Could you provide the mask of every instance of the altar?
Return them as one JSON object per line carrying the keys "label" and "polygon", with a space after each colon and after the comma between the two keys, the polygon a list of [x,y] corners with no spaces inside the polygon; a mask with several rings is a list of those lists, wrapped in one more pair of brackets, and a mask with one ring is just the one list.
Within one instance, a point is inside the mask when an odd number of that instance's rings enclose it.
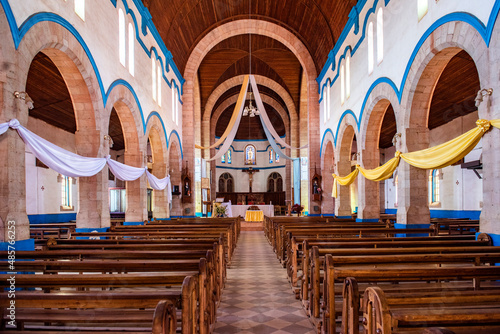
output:
{"label": "altar", "polygon": [[[250,205],[233,205],[231,206],[232,216],[235,217],[240,216],[244,218],[246,217],[246,212]],[[274,216],[274,205],[252,205],[259,208],[259,210],[263,212],[263,215],[271,217]]]}

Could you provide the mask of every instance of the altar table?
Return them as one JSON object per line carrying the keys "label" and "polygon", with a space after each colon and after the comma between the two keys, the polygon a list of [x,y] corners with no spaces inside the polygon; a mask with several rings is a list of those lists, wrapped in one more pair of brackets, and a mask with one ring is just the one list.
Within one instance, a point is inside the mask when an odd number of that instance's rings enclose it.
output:
{"label": "altar table", "polygon": [[[247,209],[251,206],[249,205],[233,205],[235,204],[231,205],[232,216],[235,217],[239,216],[244,217],[246,216]],[[264,216],[273,217],[274,215],[274,205],[252,205],[258,207],[260,211],[262,211]]]}
{"label": "altar table", "polygon": [[256,222],[263,221],[264,217],[263,211],[259,210],[247,210],[245,214],[245,221],[250,222]]}

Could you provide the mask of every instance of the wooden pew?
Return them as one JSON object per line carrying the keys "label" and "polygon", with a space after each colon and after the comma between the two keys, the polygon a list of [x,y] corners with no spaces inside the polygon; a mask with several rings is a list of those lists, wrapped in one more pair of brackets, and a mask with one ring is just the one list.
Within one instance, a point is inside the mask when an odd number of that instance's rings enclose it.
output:
{"label": "wooden pew", "polygon": [[[95,288],[104,289],[122,289],[127,288],[123,292],[133,293],[138,290],[128,290],[131,288],[140,288],[139,293],[143,293],[144,287],[155,287],[154,293],[160,298],[166,298],[175,302],[182,310],[181,320],[182,326],[182,333],[198,333],[198,328],[205,333],[202,326],[199,327],[199,317],[200,313],[198,309],[199,295],[198,277],[191,275],[193,272],[181,272],[142,275],[140,274],[70,274],[58,275],[46,274],[38,275],[30,274],[16,275],[15,282],[17,288],[41,288],[45,291],[62,288],[71,288],[76,291],[82,288],[94,290]],[[11,275],[0,275],[0,287],[5,288],[9,286],[8,279]],[[166,289],[164,288],[176,285],[182,289]],[[43,303],[39,308],[44,308]],[[5,300],[3,293],[2,300]]]}
{"label": "wooden pew", "polygon": [[[137,292],[118,293],[110,291],[88,292],[67,292],[49,293],[18,291],[15,297],[15,318],[16,328],[7,325],[11,320],[9,316],[10,299],[7,293],[0,293],[0,305],[3,314],[1,328],[3,333],[43,333],[40,328],[49,322],[51,331],[64,331],[71,326],[71,332],[90,333],[112,333],[113,329],[121,332],[132,331],[136,333],[175,334],[177,327],[177,320],[175,302],[164,298],[169,296],[157,292],[153,293]],[[186,286],[191,284],[186,281]]]}
{"label": "wooden pew", "polygon": [[[325,265],[325,278],[323,286],[323,304],[324,309],[322,323],[322,330],[326,333],[335,333],[335,329],[336,325],[335,320],[340,313],[335,309],[336,295],[342,294],[336,286],[342,286],[345,280],[349,278],[355,278],[358,288],[360,282],[373,284],[401,282],[405,282],[404,288],[408,290],[411,286],[407,282],[421,282],[451,280],[456,281],[464,281],[468,282],[470,288],[479,289],[482,281],[487,280],[497,280],[500,276],[500,267],[492,266],[474,266],[434,267],[410,266],[403,268],[371,268],[367,267],[349,268],[339,268],[334,265],[334,261],[332,255],[327,255]],[[343,308],[350,308],[353,315],[348,318],[352,319],[359,319],[355,313],[355,308],[360,306],[359,299],[359,294],[356,288],[349,289],[344,287],[344,300],[350,301],[350,305]],[[350,329],[355,331],[358,326],[358,323],[350,325]],[[349,326],[346,322],[342,326]],[[457,259],[454,263],[459,263]],[[401,284],[399,288],[404,287]],[[419,285],[419,289],[423,288]]]}
{"label": "wooden pew", "polygon": [[406,332],[420,332],[424,327],[445,326],[450,330],[457,331],[463,333],[479,333],[483,332],[496,333],[500,332],[500,290],[450,291],[427,292],[410,294],[402,292],[396,293],[385,293],[381,287],[376,286],[367,288],[364,293],[362,309],[363,309],[363,326],[367,334],[381,334]]}

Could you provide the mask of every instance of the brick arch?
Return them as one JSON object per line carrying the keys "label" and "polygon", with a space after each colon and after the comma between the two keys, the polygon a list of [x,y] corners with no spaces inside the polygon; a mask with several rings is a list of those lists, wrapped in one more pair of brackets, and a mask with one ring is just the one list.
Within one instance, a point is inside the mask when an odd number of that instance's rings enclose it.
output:
{"label": "brick arch", "polygon": [[[488,49],[484,41],[479,32],[467,23],[460,21],[455,21],[446,23],[436,28],[424,42],[418,51],[412,63],[408,73],[402,94],[401,104],[404,114],[400,117],[404,128],[418,127],[423,128],[427,127],[429,108],[433,94],[434,89],[441,73],[452,57],[462,50],[466,51],[471,57],[476,65],[481,85],[485,82],[488,82],[489,75],[489,66],[477,66],[488,60],[485,58],[488,53]],[[406,147],[411,151],[427,147]]]}
{"label": "brick arch", "polygon": [[333,136],[329,134],[324,143],[321,162],[322,176],[322,191],[321,214],[335,214],[335,201],[332,197],[333,177],[330,175],[333,173],[334,161],[334,147]]}
{"label": "brick arch", "polygon": [[108,93],[108,97],[105,109],[103,115],[103,124],[106,134],[109,127],[110,114],[114,106],[121,121],[125,142],[125,150],[131,152],[145,151],[147,139],[143,132],[141,114],[140,109],[131,91],[126,87],[122,85],[117,85]]}
{"label": "brick arch", "polygon": [[[167,142],[160,119],[157,117],[153,117],[148,123],[146,131],[146,135],[150,142],[153,161],[152,168],[152,174],[159,178],[164,178],[168,174],[167,167],[168,156],[167,147]],[[153,218],[169,218],[169,209],[167,193],[167,189],[162,190],[153,190]]]}
{"label": "brick arch", "polygon": [[[236,103],[238,99],[238,95],[233,95],[220,104],[214,112],[210,120],[210,133],[207,142],[211,141],[209,138],[213,138],[215,132],[215,128],[218,121],[223,111],[230,106]],[[266,95],[261,96],[263,102],[271,106],[278,112],[282,119],[284,123],[286,134],[287,139],[289,139],[290,129],[289,127],[290,125],[288,114],[281,104],[271,97]]]}
{"label": "brick arch", "polygon": [[183,96],[183,137],[184,155],[186,159],[194,161],[194,152],[195,136],[191,130],[199,120],[195,118],[195,85],[198,69],[203,59],[210,50],[221,41],[237,35],[257,34],[266,36],[275,39],[283,44],[296,55],[304,71],[304,84],[307,88],[307,93],[303,100],[308,110],[308,116],[307,120],[309,132],[309,166],[313,166],[319,159],[319,107],[318,84],[316,80],[317,74],[313,59],[306,47],[292,32],[274,23],[264,21],[248,19],[244,19],[226,23],[213,29],[200,40],[191,53],[185,67],[184,76],[185,80]]}
{"label": "brick arch", "polygon": [[[75,113],[77,127],[77,131],[85,129],[100,130],[101,118],[99,111],[102,108],[103,104],[97,77],[91,63],[79,41],[61,25],[51,22],[44,21],[36,24],[25,34],[19,45],[18,51],[20,52],[18,78],[25,84],[29,68],[28,60],[30,63],[37,53],[44,52],[54,63],[60,72],[65,81],[72,99]],[[97,148],[95,148],[95,156],[97,155]]]}
{"label": "brick arch", "polygon": [[[287,108],[290,113],[290,119],[296,120],[298,116],[295,105],[292,98],[285,88],[273,80],[263,76],[258,75],[254,75],[257,84],[267,87],[271,89],[279,95],[283,100]],[[243,81],[244,75],[240,75],[227,80],[220,85],[213,91],[208,99],[204,109],[203,117],[203,121],[208,121],[211,117],[213,107],[220,97],[228,90],[236,86],[241,85]]]}
{"label": "brick arch", "polygon": [[[98,79],[91,62],[82,46],[75,36],[64,27],[56,23],[44,21],[36,23],[26,33],[20,42],[16,56],[17,63],[16,72],[16,81],[13,85],[14,90],[24,90],[31,62],[37,53],[43,52],[51,59],[61,74],[67,86],[73,105],[77,128],[75,135],[76,153],[83,156],[94,157],[103,156],[107,153],[103,144],[102,120],[103,98],[101,93]],[[77,227],[100,227],[109,226],[109,211],[107,191],[107,175],[105,169],[95,176],[79,179],[78,186],[80,195],[78,204]]]}

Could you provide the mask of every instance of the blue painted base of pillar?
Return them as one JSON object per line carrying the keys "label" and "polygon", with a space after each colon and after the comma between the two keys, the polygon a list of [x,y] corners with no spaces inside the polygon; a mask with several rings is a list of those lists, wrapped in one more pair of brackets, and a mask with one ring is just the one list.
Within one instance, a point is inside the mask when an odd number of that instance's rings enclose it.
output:
{"label": "blue painted base of pillar", "polygon": [[[491,237],[493,244],[493,246],[500,246],[500,234],[493,234],[489,233],[487,234]],[[476,232],[476,241],[478,236],[481,232]]]}
{"label": "blue painted base of pillar", "polygon": [[344,219],[349,219],[353,217],[351,216],[337,216],[337,218]]}
{"label": "blue painted base of pillar", "polygon": [[[104,228],[77,228],[76,227],[75,232],[82,232],[87,233],[96,231],[97,232],[108,232],[110,228],[106,227]],[[77,240],[87,240],[91,238],[92,237],[76,237]],[[107,237],[98,237],[101,239],[107,239]]]}
{"label": "blue painted base of pillar", "polygon": [[[395,223],[394,226],[394,228],[399,229],[415,229],[420,228],[425,229],[430,228],[430,224],[405,224]],[[424,234],[412,234],[408,236],[417,237],[426,237],[430,234],[426,233],[422,233]],[[401,234],[397,234],[394,236],[399,237],[405,237],[408,235],[403,233]]]}
{"label": "blue painted base of pillar", "polygon": [[144,225],[144,222],[135,222],[129,221],[131,222],[123,222],[123,225],[126,226],[133,226]]}
{"label": "blue painted base of pillar", "polygon": [[356,222],[377,222],[380,220],[378,219],[362,219],[358,218],[357,217]]}
{"label": "blue painted base of pillar", "polygon": [[9,244],[11,247],[15,247],[14,251],[34,251],[35,249],[35,240],[33,239],[27,239],[23,240],[16,240],[14,244],[12,245],[8,243],[10,242],[0,242],[0,251],[5,251],[12,250],[12,248],[9,249]]}

